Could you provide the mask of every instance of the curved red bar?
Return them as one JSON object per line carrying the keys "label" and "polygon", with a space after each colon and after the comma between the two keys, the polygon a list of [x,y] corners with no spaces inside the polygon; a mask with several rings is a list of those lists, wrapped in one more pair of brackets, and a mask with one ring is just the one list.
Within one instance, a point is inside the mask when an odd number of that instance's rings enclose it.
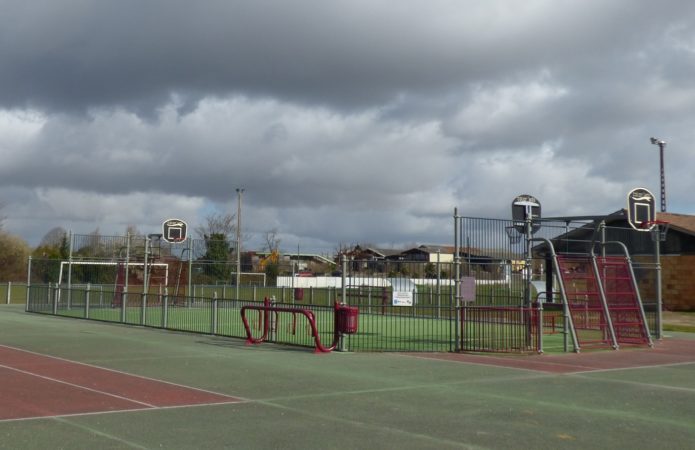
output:
{"label": "curved red bar", "polygon": [[[299,308],[284,307],[272,306],[266,297],[263,305],[248,305],[241,308],[241,316],[247,334],[247,338],[246,342],[252,344],[260,344],[268,338],[269,318],[270,313],[289,312],[294,314],[299,313],[303,315],[308,319],[312,332],[314,338],[316,351],[324,353],[331,352],[337,347],[340,337],[337,321],[337,315],[334,310],[334,336],[332,344],[327,347],[321,343],[314,314],[311,310]],[[246,314],[247,309],[262,312],[263,322],[263,335],[259,338],[253,338]],[[336,304],[335,308],[336,312],[338,307]]]}

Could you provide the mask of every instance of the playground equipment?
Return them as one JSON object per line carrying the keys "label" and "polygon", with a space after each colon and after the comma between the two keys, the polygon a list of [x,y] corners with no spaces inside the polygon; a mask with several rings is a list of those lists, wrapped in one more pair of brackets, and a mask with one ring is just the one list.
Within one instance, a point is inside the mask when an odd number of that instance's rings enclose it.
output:
{"label": "playground equipment", "polygon": [[552,241],[542,238],[532,238],[531,241],[541,241],[548,247],[556,269],[562,302],[568,328],[572,338],[574,352],[579,352],[582,347],[599,346],[609,346],[616,350],[622,344],[646,345],[653,346],[629,254],[624,244],[620,242],[607,242],[599,243],[602,249],[608,246],[617,246],[624,254],[616,256],[598,256],[594,253],[592,244],[587,254],[573,254],[557,255]]}
{"label": "playground equipment", "polygon": [[[304,316],[308,321],[315,344],[315,352],[320,353],[330,352],[337,348],[343,334],[353,334],[357,332],[358,326],[358,308],[348,306],[335,302],[334,310],[333,342],[328,346],[324,346],[321,341],[314,312],[305,308],[274,306],[266,296],[263,305],[247,305],[241,308],[241,316],[247,336],[246,343],[251,344],[259,344],[268,340],[270,332],[277,326],[279,313],[291,313],[293,317],[293,327],[296,327],[296,314]],[[262,329],[262,335],[258,338],[253,337],[247,314],[249,310],[259,312]]]}

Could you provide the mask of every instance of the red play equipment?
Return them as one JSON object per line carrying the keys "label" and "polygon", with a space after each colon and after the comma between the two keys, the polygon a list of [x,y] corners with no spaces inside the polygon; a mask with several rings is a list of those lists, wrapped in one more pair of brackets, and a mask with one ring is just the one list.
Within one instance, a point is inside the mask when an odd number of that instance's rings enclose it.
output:
{"label": "red play equipment", "polygon": [[[314,313],[309,309],[293,307],[273,306],[270,300],[266,296],[263,305],[248,305],[241,308],[241,315],[247,335],[246,343],[253,344],[259,344],[267,340],[269,332],[271,320],[271,313],[287,312],[293,314],[294,322],[296,322],[296,314],[300,314],[307,318],[311,329],[311,334],[314,339],[315,345],[315,352],[320,353],[332,352],[338,345],[341,335],[346,334],[353,334],[357,332],[359,311],[357,307],[352,307],[335,302],[334,308],[334,326],[333,341],[330,346],[326,347],[321,343],[316,323],[316,319]],[[260,311],[261,315],[263,335],[259,338],[253,338],[246,314],[248,310]]]}

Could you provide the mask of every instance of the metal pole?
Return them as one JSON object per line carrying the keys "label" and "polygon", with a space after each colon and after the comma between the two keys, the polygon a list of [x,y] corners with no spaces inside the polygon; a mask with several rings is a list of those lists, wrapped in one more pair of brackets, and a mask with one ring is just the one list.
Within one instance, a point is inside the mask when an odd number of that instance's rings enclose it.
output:
{"label": "metal pole", "polygon": [[71,231],[69,232],[70,238],[69,236],[70,242],[69,254],[68,275],[68,297],[67,301],[68,305],[68,309],[70,309],[72,294],[72,266],[73,258],[74,236]]}
{"label": "metal pole", "polygon": [[664,149],[666,145],[665,141],[653,137],[649,139],[653,145],[658,145],[660,154],[660,171],[661,193],[661,212],[666,212],[666,202],[665,181],[664,158]]}
{"label": "metal pole", "polygon": [[660,170],[661,192],[661,212],[666,212],[666,204],[665,181],[664,158],[664,152],[665,142],[661,141],[659,142],[660,154]]}
{"label": "metal pole", "polygon": [[126,249],[125,272],[125,283],[123,292],[121,295],[121,303],[120,307],[121,311],[121,322],[124,323],[126,322],[126,307],[128,299],[129,283],[129,267],[130,259],[131,243],[132,237],[129,232],[127,235]]}
{"label": "metal pole", "polygon": [[436,283],[437,283],[436,287],[437,305],[437,319],[441,318],[441,262],[440,258],[441,254],[441,249],[437,249],[437,262],[436,266],[437,274]]}
{"label": "metal pole", "polygon": [[236,275],[236,299],[238,300],[240,297],[239,293],[240,285],[241,261],[240,262],[241,254],[241,211],[243,188],[236,188],[237,196],[237,210],[236,245],[237,266]]}
{"label": "metal pole", "polygon": [[[25,311],[29,311],[30,294],[31,284],[31,274],[32,256],[30,255],[28,259],[27,272],[26,296],[26,300]],[[50,290],[50,282],[49,282],[47,288],[49,292]]]}
{"label": "metal pole", "polygon": [[87,283],[86,292],[84,311],[84,315],[85,319],[89,319],[90,301],[91,283]]}
{"label": "metal pole", "polygon": [[193,293],[192,288],[192,264],[193,260],[192,251],[192,239],[188,239],[188,278],[187,282],[188,286],[187,295],[187,305],[190,305],[192,298]]}
{"label": "metal pole", "polygon": [[144,265],[143,278],[143,294],[146,298],[149,284],[148,266],[149,252],[150,239],[147,235],[145,238]]}
{"label": "metal pole", "polygon": [[662,310],[663,306],[662,289],[662,268],[660,260],[661,259],[660,252],[660,233],[661,235],[660,225],[655,225],[655,254],[656,276],[656,290],[657,304],[656,329],[657,339],[662,339],[663,335]]}
{"label": "metal pole", "polygon": [[531,291],[532,269],[532,251],[531,247],[532,231],[531,207],[527,207],[527,211],[524,228],[525,232],[524,234],[525,240],[525,263],[524,272],[526,280],[524,295],[525,301],[525,307],[531,307]]}
{"label": "metal pole", "polygon": [[[346,282],[347,260],[344,253],[341,257],[342,268],[341,272],[341,300],[343,304],[347,304],[346,293]],[[341,332],[339,340],[339,345],[338,350],[342,352],[347,351],[345,343],[344,336]]]}
{"label": "metal pole", "polygon": [[[459,302],[460,296],[460,251],[459,246],[460,220],[457,208],[454,208],[454,226],[455,230],[454,237],[454,296],[455,296],[453,304],[454,308],[454,319],[455,325],[454,330],[455,345],[454,347],[456,351],[460,351],[459,326],[459,316],[460,306]],[[461,323],[461,327],[463,330],[463,323]]]}

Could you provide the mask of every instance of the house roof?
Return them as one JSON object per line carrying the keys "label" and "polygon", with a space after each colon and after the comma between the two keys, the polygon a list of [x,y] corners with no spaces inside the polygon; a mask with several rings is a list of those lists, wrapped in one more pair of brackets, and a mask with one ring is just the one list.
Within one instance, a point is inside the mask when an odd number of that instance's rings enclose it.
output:
{"label": "house roof", "polygon": [[438,251],[442,254],[454,254],[454,246],[434,245],[419,245],[421,246],[413,247],[399,252],[402,254],[422,253],[431,254],[436,254]]}
{"label": "house roof", "polygon": [[354,250],[359,251],[372,253],[378,256],[385,257],[401,254],[403,250],[397,249],[390,249],[371,247],[364,247],[357,245]]}
{"label": "house roof", "polygon": [[662,212],[658,212],[656,215],[657,220],[661,220],[669,223],[671,228],[691,235],[695,235],[695,215],[678,214],[672,213]]}
{"label": "house roof", "polygon": [[[309,253],[281,253],[281,257],[282,256],[288,259],[314,259],[312,260],[328,263],[334,263],[334,261],[324,256],[319,254]],[[272,252],[264,251],[257,251],[253,252],[259,257],[263,257],[267,256]]]}

